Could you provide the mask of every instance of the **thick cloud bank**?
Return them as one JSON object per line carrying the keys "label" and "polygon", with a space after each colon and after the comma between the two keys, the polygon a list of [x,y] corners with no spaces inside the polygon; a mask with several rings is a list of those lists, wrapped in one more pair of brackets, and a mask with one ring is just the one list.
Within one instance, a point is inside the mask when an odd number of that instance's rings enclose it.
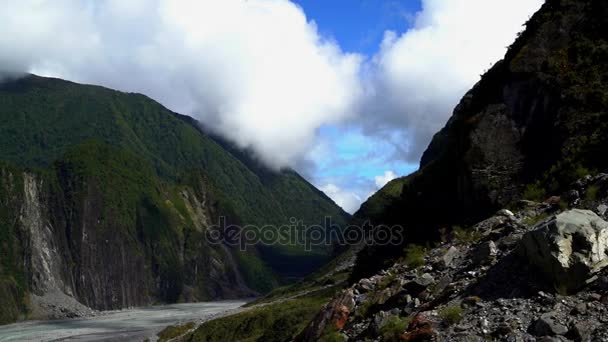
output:
{"label": "thick cloud bank", "polygon": [[[0,75],[31,72],[147,94],[172,109],[196,117],[209,127],[241,146],[251,148],[261,159],[274,168],[312,164],[313,181],[325,189],[352,211],[369,194],[369,189],[354,188],[348,177],[338,184],[323,179],[322,172],[313,168],[328,164],[313,155],[321,127],[336,126],[355,127],[366,136],[393,143],[393,150],[376,151],[388,160],[397,158],[408,163],[417,162],[433,134],[444,125],[457,101],[505,51],[529,16],[540,7],[542,0],[422,0],[422,11],[416,15],[411,29],[404,33],[388,32],[374,57],[341,51],[338,43],[324,38],[300,7],[286,0],[6,0],[0,11]],[[369,188],[395,176],[391,174],[369,179]],[[367,156],[362,156],[358,164],[365,168]]]}
{"label": "thick cloud bank", "polygon": [[114,87],[122,90],[142,92],[155,98],[172,109],[190,114],[243,147],[251,147],[265,162],[275,167],[288,166],[303,155],[314,142],[315,132],[321,125],[336,123],[354,114],[352,105],[360,94],[358,74],[362,57],[342,52],[334,42],[325,40],[318,34],[314,22],[309,22],[299,7],[286,0],[233,0],[209,1],[151,0],[108,0],[100,1],[62,0],[14,0],[4,4],[0,16],[0,67],[3,71],[24,72],[30,71]]}
{"label": "thick cloud bank", "polygon": [[367,134],[383,137],[394,141],[401,158],[407,161],[417,162],[433,135],[444,125],[458,101],[479,79],[481,74],[504,56],[507,46],[511,44],[527,19],[542,5],[543,0],[423,0],[423,11],[416,16],[414,27],[401,35],[387,30],[378,54],[373,59],[366,73],[367,93],[364,121]]}

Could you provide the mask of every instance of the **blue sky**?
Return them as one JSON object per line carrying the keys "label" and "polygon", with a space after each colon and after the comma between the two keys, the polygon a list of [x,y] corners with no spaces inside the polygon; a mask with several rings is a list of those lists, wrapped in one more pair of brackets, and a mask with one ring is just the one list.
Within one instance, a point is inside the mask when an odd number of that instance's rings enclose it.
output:
{"label": "blue sky", "polygon": [[302,7],[308,18],[315,21],[321,34],[325,37],[331,37],[337,41],[344,51],[351,52],[358,52],[370,56],[376,53],[385,31],[390,30],[401,32],[407,31],[414,15],[421,9],[420,1],[416,0],[293,0]]}
{"label": "blue sky", "polygon": [[[320,140],[328,143],[320,146],[330,150],[314,157],[317,166],[309,177],[316,184],[351,212],[357,209],[359,203],[379,188],[375,178],[389,172],[402,176],[414,172],[418,167],[417,163],[408,162],[396,157],[397,153],[393,145],[386,141],[367,136],[359,129],[352,127],[323,126],[319,131]],[[346,52],[355,52],[370,58],[377,54],[385,32],[391,30],[401,34],[410,28],[416,13],[421,10],[421,2],[416,0],[295,0],[294,2],[301,6],[309,19],[315,22],[321,35],[326,38],[333,39]],[[327,187],[328,183],[336,187]]]}

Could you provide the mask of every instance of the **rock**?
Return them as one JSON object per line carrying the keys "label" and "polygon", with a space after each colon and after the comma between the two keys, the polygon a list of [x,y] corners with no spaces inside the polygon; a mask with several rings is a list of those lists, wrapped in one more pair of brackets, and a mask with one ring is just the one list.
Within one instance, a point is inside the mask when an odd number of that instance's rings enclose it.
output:
{"label": "rock", "polygon": [[478,264],[486,262],[496,257],[498,253],[498,249],[493,241],[485,242],[478,246],[473,255],[473,259],[474,263]]}
{"label": "rock", "polygon": [[409,325],[405,333],[402,335],[401,340],[407,342],[417,342],[428,341],[432,340],[435,334],[431,323],[425,318],[421,315],[417,315]]}
{"label": "rock", "polygon": [[593,325],[588,322],[576,322],[572,324],[566,336],[570,339],[576,341],[590,341],[591,334],[594,329]]}
{"label": "rock", "polygon": [[374,287],[374,285],[370,279],[366,279],[364,278],[359,281],[358,287],[357,287],[360,292],[366,292],[371,291]]}
{"label": "rock", "polygon": [[325,305],[313,320],[302,332],[296,339],[299,341],[317,341],[323,333],[327,327],[341,331],[344,327],[352,311],[355,307],[354,295],[352,289],[349,289],[334,297],[334,299]]}
{"label": "rock", "polygon": [[482,333],[487,334],[489,333],[489,321],[485,318],[483,318],[480,322],[480,326]]}
{"label": "rock", "polygon": [[465,306],[472,307],[474,306],[481,301],[481,298],[477,296],[470,296],[465,298],[464,298],[462,302]]}
{"label": "rock", "polygon": [[435,282],[433,276],[428,273],[424,273],[424,274],[409,282],[405,284],[405,288],[411,295],[416,296],[425,290],[429,286]]}
{"label": "rock", "polygon": [[585,285],[589,279],[608,264],[608,223],[591,211],[575,209],[560,214],[548,221],[544,222],[536,229],[524,235],[517,249],[519,255],[523,257],[547,277],[557,288],[565,290],[576,290]]}
{"label": "rock", "polygon": [[574,315],[586,315],[587,313],[587,304],[585,303],[579,303],[573,308],[572,313]]}
{"label": "rock", "polygon": [[568,342],[569,340],[561,336],[545,336],[539,339],[538,338],[538,342]]}
{"label": "rock", "polygon": [[569,331],[567,327],[563,325],[556,322],[555,321],[551,313],[541,316],[534,324],[533,328],[533,332],[536,336],[559,335],[565,335]]}
{"label": "rock", "polygon": [[501,323],[496,329],[493,334],[495,336],[504,336],[509,334],[513,332],[513,329],[509,324],[505,323]]}
{"label": "rock", "polygon": [[446,268],[452,268],[454,265],[454,261],[460,256],[460,252],[459,249],[454,246],[451,246],[442,257],[441,262],[442,260],[442,266]]}
{"label": "rock", "polygon": [[373,321],[374,319],[374,327],[377,333],[380,333],[381,328],[382,328],[393,315],[391,313],[383,311],[381,311],[374,315]]}
{"label": "rock", "polygon": [[573,190],[568,191],[565,196],[570,203],[573,203],[579,199],[580,199],[580,195],[579,191],[573,189]]}
{"label": "rock", "polygon": [[368,297],[368,295],[366,294],[362,294],[354,297],[355,303],[358,305],[362,304],[363,302],[367,301]]}
{"label": "rock", "polygon": [[557,196],[552,196],[550,197],[543,202],[545,203],[554,206],[559,205],[561,201],[561,197]]}
{"label": "rock", "polygon": [[597,211],[600,216],[604,216],[608,210],[608,206],[604,204],[599,204],[597,208]]}
{"label": "rock", "polygon": [[510,218],[513,218],[514,216],[513,212],[507,209],[503,209],[499,211],[498,210],[497,215],[498,215]]}
{"label": "rock", "polygon": [[600,277],[599,277],[597,281],[595,282],[595,286],[599,289],[604,292],[608,292],[608,276],[604,275]]}
{"label": "rock", "polygon": [[454,327],[454,331],[457,332],[462,332],[469,331],[473,328],[469,325],[457,325]]}

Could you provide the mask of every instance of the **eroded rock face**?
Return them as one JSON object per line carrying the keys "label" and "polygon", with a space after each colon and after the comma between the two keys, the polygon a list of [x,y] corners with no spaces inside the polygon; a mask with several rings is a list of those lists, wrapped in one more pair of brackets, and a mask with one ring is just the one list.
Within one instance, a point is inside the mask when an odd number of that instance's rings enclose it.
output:
{"label": "eroded rock face", "polygon": [[318,341],[323,334],[326,328],[334,329],[340,331],[343,329],[351,313],[355,307],[354,294],[352,289],[348,289],[339,295],[323,307],[321,311],[302,333],[295,340],[301,342],[314,341]]}
{"label": "eroded rock face", "polygon": [[608,265],[608,223],[591,211],[576,209],[559,214],[551,220],[539,224],[537,229],[524,235],[517,252],[525,258],[548,278],[554,284],[557,289],[572,290],[582,287],[599,271]]}

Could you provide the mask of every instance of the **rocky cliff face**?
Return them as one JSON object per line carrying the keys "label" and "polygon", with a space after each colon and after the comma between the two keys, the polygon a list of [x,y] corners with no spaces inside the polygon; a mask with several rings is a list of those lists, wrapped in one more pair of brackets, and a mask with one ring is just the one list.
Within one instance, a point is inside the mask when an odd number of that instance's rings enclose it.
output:
{"label": "rocky cliff face", "polygon": [[[53,186],[54,177],[2,167],[2,224],[5,231],[0,280],[6,290],[0,294],[0,301],[6,309],[1,317],[3,323],[21,317],[40,319],[76,316],[90,313],[91,309],[104,310],[146,305],[157,302],[191,301],[252,296],[255,292],[247,287],[233,258],[234,251],[223,245],[211,245],[203,237],[215,212],[204,190],[184,187],[172,198],[165,198],[164,206],[158,207],[153,203],[146,203],[139,208],[133,225],[113,225],[103,194],[92,180],[83,180],[79,187],[73,178],[63,179]],[[73,199],[66,184],[71,184],[82,192]],[[167,220],[167,227],[147,220]],[[176,206],[183,206],[184,213],[172,212]]]}
{"label": "rocky cliff face", "polygon": [[[608,164],[602,153],[607,149],[608,66],[605,62],[608,52],[608,22],[606,18],[608,7],[605,1],[595,0],[576,1],[568,0],[549,0],[529,21],[526,29],[510,48],[506,56],[484,75],[479,83],[465,95],[447,124],[433,139],[422,158],[419,171],[398,182],[402,195],[378,208],[374,197],[354,216],[361,220],[370,219],[378,223],[400,224],[406,226],[410,242],[422,242],[438,239],[440,228],[449,229],[457,225],[470,225],[514,201],[524,198],[542,200],[567,188],[571,182],[588,173],[607,170]],[[377,269],[378,261],[367,263],[371,255],[390,258],[396,256],[402,249],[365,250],[357,273],[362,275]]]}

